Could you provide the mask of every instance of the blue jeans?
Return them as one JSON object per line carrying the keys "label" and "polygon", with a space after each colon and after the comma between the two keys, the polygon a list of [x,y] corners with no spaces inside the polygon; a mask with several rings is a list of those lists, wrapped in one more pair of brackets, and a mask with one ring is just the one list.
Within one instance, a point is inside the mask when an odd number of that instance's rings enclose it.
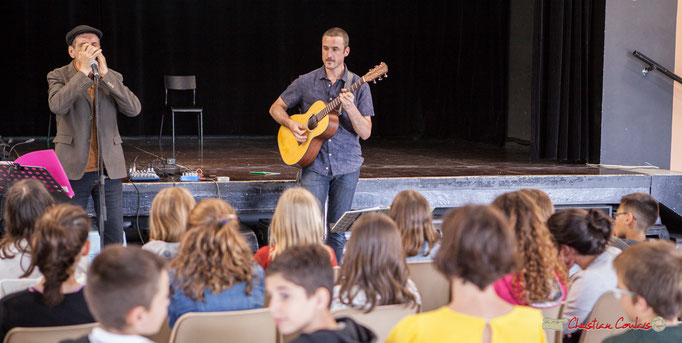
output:
{"label": "blue jeans", "polygon": [[[352,202],[359,177],[359,170],[354,172],[335,176],[329,175],[321,175],[307,168],[302,170],[301,181],[301,186],[309,190],[320,202],[323,218],[324,218],[325,203],[328,199],[326,220],[328,224],[334,223],[341,217],[343,213],[351,209]],[[346,241],[344,233],[330,233],[327,225],[327,243],[334,251],[340,266],[342,259],[343,249]]]}
{"label": "blue jeans", "polygon": [[[123,239],[123,222],[122,199],[122,179],[111,179],[105,178],[105,202],[107,219],[104,223],[103,234],[103,241],[104,245],[115,243],[122,243]],[[78,205],[87,210],[87,207],[90,197],[94,200],[94,208],[97,216],[99,216],[99,189],[96,183],[97,179],[97,172],[86,172],[80,180],[69,180],[76,195],[70,200],[73,204]]]}

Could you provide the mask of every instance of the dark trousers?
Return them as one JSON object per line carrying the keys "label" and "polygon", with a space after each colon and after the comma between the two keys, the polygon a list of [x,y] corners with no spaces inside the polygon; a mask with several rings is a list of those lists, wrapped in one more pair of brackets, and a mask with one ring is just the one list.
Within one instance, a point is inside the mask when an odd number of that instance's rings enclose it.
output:
{"label": "dark trousers", "polygon": [[[122,199],[122,179],[113,179],[105,178],[105,200],[107,219],[104,223],[103,234],[103,244],[122,243],[123,239],[123,222]],[[97,184],[97,172],[86,172],[82,178],[78,180],[69,180],[76,195],[71,200],[72,203],[80,206],[87,210],[87,207],[90,197],[92,197],[96,214],[99,218],[99,188]]]}

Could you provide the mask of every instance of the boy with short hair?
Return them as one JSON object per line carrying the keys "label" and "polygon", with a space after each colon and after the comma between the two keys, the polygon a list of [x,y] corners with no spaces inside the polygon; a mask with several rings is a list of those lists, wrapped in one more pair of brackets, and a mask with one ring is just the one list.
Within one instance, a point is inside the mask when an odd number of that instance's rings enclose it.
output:
{"label": "boy with short hair", "polygon": [[629,247],[615,259],[614,264],[618,277],[618,287],[614,291],[614,295],[620,299],[621,305],[629,320],[645,324],[650,322],[651,330],[632,329],[622,334],[608,338],[605,342],[682,342],[682,325],[678,322],[678,318],[682,313],[682,250],[676,248],[671,242],[661,241],[646,242]]}
{"label": "boy with short hair", "polygon": [[95,318],[100,323],[100,327],[94,328],[90,334],[73,341],[66,341],[72,343],[95,342],[99,343],[114,342],[153,342],[140,335],[150,335],[157,332],[165,319],[169,302],[169,276],[163,259],[155,254],[136,247],[112,246],[106,246],[94,260],[88,272],[85,296],[89,308]]}
{"label": "boy with short hair", "polygon": [[286,250],[269,265],[266,274],[266,290],[270,296],[269,308],[272,316],[280,332],[285,335],[301,332],[300,336],[291,343],[318,342],[376,342],[376,336],[372,331],[348,318],[335,319],[330,310],[331,296],[334,283],[332,266],[329,257],[329,250],[321,245],[309,245]]}
{"label": "boy with short hair", "polygon": [[651,195],[644,193],[633,193],[622,197],[618,208],[614,215],[614,226],[612,234],[618,238],[610,244],[622,250],[628,247],[646,240],[646,234],[649,229],[654,226],[659,215],[659,204]]}

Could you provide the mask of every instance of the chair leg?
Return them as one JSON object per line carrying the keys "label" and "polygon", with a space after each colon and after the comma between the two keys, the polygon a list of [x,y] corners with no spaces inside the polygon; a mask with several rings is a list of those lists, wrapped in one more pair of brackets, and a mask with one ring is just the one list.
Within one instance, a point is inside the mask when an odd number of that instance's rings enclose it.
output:
{"label": "chair leg", "polygon": [[199,126],[200,142],[202,149],[203,147],[204,142],[203,125],[203,111],[202,111],[200,112],[199,113]]}
{"label": "chair leg", "polygon": [[175,116],[175,112],[173,110],[172,115],[172,147],[173,159],[176,159],[175,138],[175,125],[174,120]]}
{"label": "chair leg", "polygon": [[159,136],[159,142],[161,141],[163,129],[164,120],[165,114],[162,114],[161,123],[160,131]]}

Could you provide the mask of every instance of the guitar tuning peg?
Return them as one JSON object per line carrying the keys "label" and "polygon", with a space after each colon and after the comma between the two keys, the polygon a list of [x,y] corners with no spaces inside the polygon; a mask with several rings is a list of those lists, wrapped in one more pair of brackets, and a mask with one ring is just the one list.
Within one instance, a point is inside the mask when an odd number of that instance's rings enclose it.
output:
{"label": "guitar tuning peg", "polygon": [[387,73],[383,75],[385,76],[384,77],[388,78],[386,77],[388,77]]}
{"label": "guitar tuning peg", "polygon": [[382,79],[382,77],[379,77],[378,80],[381,81]]}
{"label": "guitar tuning peg", "polygon": [[376,80],[374,80],[373,83],[376,84]]}

